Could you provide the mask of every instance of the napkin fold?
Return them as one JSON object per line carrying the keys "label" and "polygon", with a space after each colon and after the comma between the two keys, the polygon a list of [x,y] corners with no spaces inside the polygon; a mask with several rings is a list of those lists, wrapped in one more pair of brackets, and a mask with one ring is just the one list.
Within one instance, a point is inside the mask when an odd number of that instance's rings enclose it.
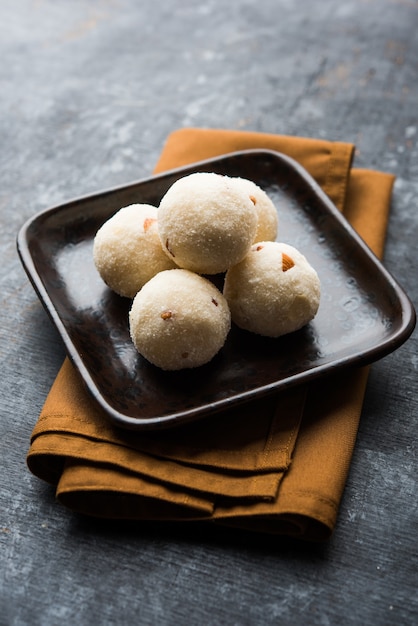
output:
{"label": "napkin fold", "polygon": [[[334,529],[354,447],[369,368],[354,368],[274,396],[253,401],[197,422],[158,432],[124,431],[113,426],[85,389],[78,373],[67,357],[51,388],[32,434],[27,462],[32,473],[55,486],[57,499],[64,505],[82,514],[116,519],[205,521],[242,527],[251,530],[290,535],[313,541],[326,540]],[[287,154],[305,167],[377,255],[382,256],[394,177],[384,173],[352,168],[354,146],[349,143],[239,131],[186,128],[173,132],[168,138],[154,172],[159,172],[237,150],[267,148]]]}

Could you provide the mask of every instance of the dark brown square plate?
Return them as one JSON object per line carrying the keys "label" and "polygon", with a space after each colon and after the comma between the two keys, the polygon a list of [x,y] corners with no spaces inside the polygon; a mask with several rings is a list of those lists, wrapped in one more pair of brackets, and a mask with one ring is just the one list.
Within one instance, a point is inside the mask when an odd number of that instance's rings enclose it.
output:
{"label": "dark brown square plate", "polygon": [[[415,311],[406,294],[373,254],[307,172],[292,159],[274,151],[256,150],[234,153],[181,168],[144,180],[78,199],[44,211],[28,221],[19,232],[17,241],[19,254],[26,272],[43,304],[62,337],[69,355],[92,395],[116,425],[132,429],[153,429],[185,423],[248,400],[306,382],[348,366],[370,363],[397,349],[411,334],[415,324]],[[95,268],[92,256],[93,239],[99,227],[119,208],[134,203],[148,203],[158,206],[161,197],[176,179],[195,171],[209,171],[252,179],[270,195],[279,213],[279,239],[296,247],[307,257],[320,276],[322,288],[321,304],[316,318],[302,330],[278,339],[265,339],[233,327],[223,349],[209,364],[196,369],[177,372],[164,372],[145,361],[135,350],[129,336],[128,313],[131,302],[114,294],[104,285]]]}

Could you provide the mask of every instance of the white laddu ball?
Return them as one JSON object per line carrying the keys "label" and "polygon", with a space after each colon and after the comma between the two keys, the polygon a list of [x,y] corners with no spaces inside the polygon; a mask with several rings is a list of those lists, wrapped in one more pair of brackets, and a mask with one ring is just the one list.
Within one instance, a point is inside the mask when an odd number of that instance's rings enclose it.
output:
{"label": "white laddu ball", "polygon": [[230,308],[232,319],[240,328],[268,337],[277,337],[298,330],[314,318],[319,308],[320,296],[320,281],[317,273],[304,256],[292,246],[282,243],[268,241],[253,244],[249,253],[243,261],[231,268],[226,274],[223,291]]}
{"label": "white laddu ball", "polygon": [[158,272],[176,267],[174,263],[167,256],[162,249],[157,228],[157,207],[146,204],[133,204],[119,210],[100,227],[94,239],[93,250],[94,263],[101,277],[110,288],[121,296],[133,298],[146,282]]}
{"label": "white laddu ball", "polygon": [[158,213],[158,228],[162,246],[168,255],[179,267],[203,274],[215,274],[224,272],[232,265],[242,260],[249,250],[255,236],[257,225],[257,214],[248,193],[233,183],[230,177],[210,172],[198,172],[178,179],[168,190],[161,200]]}
{"label": "white laddu ball", "polygon": [[252,242],[269,241],[275,241],[278,233],[278,225],[279,221],[276,207],[272,200],[265,191],[254,182],[245,178],[237,177],[232,179],[236,185],[248,194],[255,207],[258,221],[255,236]]}
{"label": "white laddu ball", "polygon": [[198,367],[210,361],[224,345],[231,323],[229,307],[221,292],[206,278],[184,269],[174,269],[161,272],[151,279],[134,298],[129,316],[130,334],[137,351],[150,362],[164,370],[175,370]]}

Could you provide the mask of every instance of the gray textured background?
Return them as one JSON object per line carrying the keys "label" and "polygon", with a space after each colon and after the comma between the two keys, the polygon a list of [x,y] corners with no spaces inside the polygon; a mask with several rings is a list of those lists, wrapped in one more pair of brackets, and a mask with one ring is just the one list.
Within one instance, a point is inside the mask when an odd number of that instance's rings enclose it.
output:
{"label": "gray textured background", "polygon": [[24,221],[38,211],[77,196],[150,175],[169,132],[183,126],[218,127],[317,137],[356,143],[355,166],[391,171],[397,175],[384,262],[417,304],[418,194],[418,2],[414,0],[243,0],[195,2],[191,0],[0,0],[0,123],[1,309],[0,344],[1,371],[0,468],[0,624],[4,626],[72,624],[263,624],[415,624],[418,619],[417,574],[417,426],[418,364],[417,333],[397,352],[373,366],[352,466],[335,534],[326,545],[313,546],[276,538],[162,524],[127,527],[79,519],[55,503],[52,490],[29,474],[25,462],[30,434],[64,354],[62,344],[28,282],[15,252],[15,235]]}

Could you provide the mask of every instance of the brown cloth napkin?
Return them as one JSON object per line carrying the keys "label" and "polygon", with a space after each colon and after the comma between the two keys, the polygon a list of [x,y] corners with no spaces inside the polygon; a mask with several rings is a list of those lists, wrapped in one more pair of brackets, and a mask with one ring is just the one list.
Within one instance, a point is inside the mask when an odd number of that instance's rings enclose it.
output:
{"label": "brown cloth napkin", "polygon": [[[30,470],[37,476],[56,486],[56,496],[60,502],[77,512],[98,517],[141,520],[209,520],[252,530],[291,535],[310,540],[326,540],[334,529],[355,442],[367,377],[367,368],[352,369],[306,386],[247,404],[193,424],[155,433],[124,431],[114,427],[86,392],[78,374],[67,358],[51,389],[33,433],[27,459]],[[394,176],[378,172],[351,168],[354,146],[348,143],[247,132],[191,128],[178,130],[169,136],[155,172],[243,149],[266,148],[282,152],[299,161],[311,174],[378,256],[382,255]]]}

